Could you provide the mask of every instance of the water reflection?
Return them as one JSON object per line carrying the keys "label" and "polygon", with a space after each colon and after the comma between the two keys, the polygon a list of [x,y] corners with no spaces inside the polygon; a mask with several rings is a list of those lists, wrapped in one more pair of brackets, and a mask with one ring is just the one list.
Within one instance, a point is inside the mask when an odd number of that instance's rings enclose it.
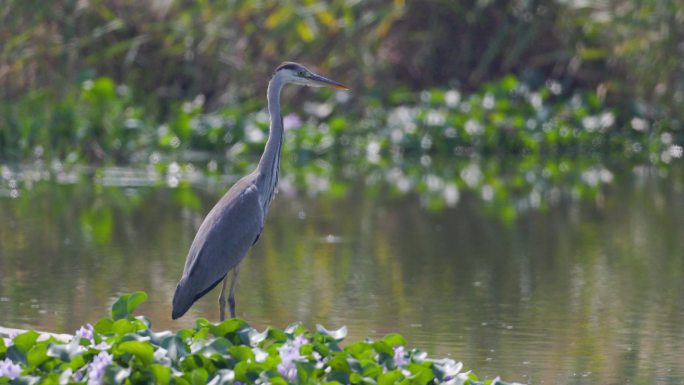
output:
{"label": "water reflection", "polygon": [[[683,383],[684,377],[684,244],[684,171],[676,168],[662,177],[656,169],[613,170],[611,184],[584,200],[563,192],[543,209],[518,211],[511,220],[496,213],[510,208],[510,200],[486,200],[480,190],[460,190],[457,205],[440,211],[426,210],[422,193],[397,194],[380,182],[361,189],[350,183],[338,198],[302,194],[293,189],[281,194],[273,205],[264,234],[243,267],[238,288],[238,314],[259,328],[302,320],[309,326],[320,323],[332,328],[347,324],[352,339],[400,331],[413,346],[463,361],[483,377],[499,375],[510,381],[553,384],[626,383]],[[142,310],[159,330],[191,325],[195,316],[217,319],[216,291],[209,294],[178,322],[170,321],[170,306],[173,290],[194,232],[231,177],[193,187],[182,177],[176,188],[156,187],[141,174],[129,175],[135,183],[105,183],[112,172],[93,171],[67,184],[42,179],[19,187],[17,198],[0,197],[0,325],[68,333],[106,313],[117,294],[144,289],[151,297]],[[372,175],[358,178],[366,182],[376,177]]]}

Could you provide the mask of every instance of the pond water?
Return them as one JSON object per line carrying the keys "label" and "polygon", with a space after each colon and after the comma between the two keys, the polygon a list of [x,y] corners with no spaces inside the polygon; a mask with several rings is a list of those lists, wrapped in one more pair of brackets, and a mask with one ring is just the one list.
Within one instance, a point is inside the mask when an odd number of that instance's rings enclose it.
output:
{"label": "pond water", "polygon": [[[627,168],[589,199],[561,199],[506,220],[497,214],[497,204],[471,192],[462,192],[456,205],[440,210],[427,210],[420,197],[411,193],[387,198],[381,188],[368,195],[360,182],[336,199],[281,190],[271,210],[264,233],[242,267],[237,293],[237,312],[259,330],[269,325],[283,327],[300,319],[308,328],[320,323],[328,328],[349,327],[349,340],[400,332],[412,347],[459,360],[482,377],[537,384],[684,384],[684,169],[674,167],[665,173],[649,168]],[[150,298],[139,310],[150,318],[156,330],[192,326],[196,316],[218,319],[217,289],[205,296],[179,321],[170,320],[170,302],[189,246],[203,216],[222,194],[222,179],[208,184],[180,184],[174,188],[145,186],[123,177],[121,183],[102,183],[101,174],[97,183],[91,178],[50,178],[0,190],[0,322],[1,326],[71,333],[81,325],[106,316],[115,298],[123,292],[145,290]]]}

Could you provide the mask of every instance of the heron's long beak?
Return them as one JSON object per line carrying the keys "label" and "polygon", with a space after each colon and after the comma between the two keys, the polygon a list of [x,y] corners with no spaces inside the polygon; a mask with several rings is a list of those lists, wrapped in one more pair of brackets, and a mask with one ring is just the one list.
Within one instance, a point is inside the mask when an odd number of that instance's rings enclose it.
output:
{"label": "heron's long beak", "polygon": [[316,74],[312,74],[312,76],[308,78],[314,86],[319,86],[331,88],[339,90],[349,90],[349,88],[337,82],[332,80]]}

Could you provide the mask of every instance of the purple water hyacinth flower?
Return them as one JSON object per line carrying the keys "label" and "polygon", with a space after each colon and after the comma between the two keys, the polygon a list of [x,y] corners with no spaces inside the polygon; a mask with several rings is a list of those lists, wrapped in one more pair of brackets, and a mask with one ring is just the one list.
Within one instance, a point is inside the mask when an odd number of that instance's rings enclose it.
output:
{"label": "purple water hyacinth flower", "polygon": [[297,377],[297,370],[296,366],[295,361],[302,358],[299,351],[299,347],[296,347],[289,343],[287,343],[279,348],[279,354],[281,359],[281,363],[277,367],[278,371],[282,376],[290,381],[294,381]]}
{"label": "purple water hyacinth flower", "polygon": [[112,355],[106,352],[101,352],[94,357],[92,362],[88,365],[88,385],[102,385],[106,368],[112,363]]}
{"label": "purple water hyacinth flower", "polygon": [[288,130],[297,128],[301,126],[302,122],[300,118],[297,114],[293,113],[290,113],[283,117],[283,126],[284,130]]}
{"label": "purple water hyacinth flower", "polygon": [[83,370],[85,367],[73,373],[73,377],[76,382],[80,382],[83,378]]}
{"label": "purple water hyacinth flower", "polygon": [[295,338],[292,342],[292,344],[295,348],[299,349],[302,346],[310,342],[309,341],[306,337],[305,338],[304,332],[296,337]]}
{"label": "purple water hyacinth flower", "polygon": [[108,350],[111,346],[111,345],[104,341],[103,341],[98,344],[91,347],[95,348],[93,349],[104,350]]}
{"label": "purple water hyacinth flower", "polygon": [[407,361],[406,356],[405,348],[402,346],[397,346],[393,348],[394,352],[394,360],[397,366],[402,366],[408,363],[408,359]]}
{"label": "purple water hyacinth flower", "polygon": [[0,377],[5,377],[10,379],[14,379],[20,376],[21,372],[21,367],[17,364],[16,364],[8,358],[0,362]]}
{"label": "purple water hyacinth flower", "polygon": [[88,323],[87,325],[81,326],[76,332],[74,337],[78,338],[86,339],[92,342],[94,337],[93,335],[94,329],[92,325]]}

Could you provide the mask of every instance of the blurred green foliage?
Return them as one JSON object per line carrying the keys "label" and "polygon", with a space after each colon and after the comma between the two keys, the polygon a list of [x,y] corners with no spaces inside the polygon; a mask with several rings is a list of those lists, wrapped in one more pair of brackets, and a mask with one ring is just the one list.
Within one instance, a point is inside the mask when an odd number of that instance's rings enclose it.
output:
{"label": "blurred green foliage", "polygon": [[272,68],[285,58],[310,63],[352,86],[354,94],[340,109],[341,100],[331,97],[317,108],[296,107],[297,116],[311,116],[296,135],[294,151],[302,155],[331,147],[353,155],[379,146],[381,153],[398,148],[403,152],[460,153],[555,153],[603,151],[629,155],[642,152],[659,159],[670,144],[681,145],[684,80],[682,41],[684,34],[684,9],[676,0],[591,3],[572,1],[489,1],[359,2],[343,0],[295,2],[218,0],[137,2],[130,0],[89,2],[64,0],[42,3],[9,0],[0,12],[0,98],[0,159],[21,160],[43,158],[72,161],[91,160],[118,163],[146,161],[151,154],[178,154],[190,151],[223,151],[230,146],[229,155],[248,154],[261,149],[266,123],[263,94]]}

